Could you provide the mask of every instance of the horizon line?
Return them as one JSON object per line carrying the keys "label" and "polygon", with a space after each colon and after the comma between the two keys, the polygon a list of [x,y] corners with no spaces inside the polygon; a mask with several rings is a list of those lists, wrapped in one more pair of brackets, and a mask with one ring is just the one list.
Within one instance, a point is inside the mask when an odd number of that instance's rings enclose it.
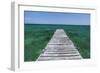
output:
{"label": "horizon line", "polygon": [[[44,24],[40,23],[25,23],[23,24],[33,25],[31,24],[35,25],[37,24],[44,25],[42,24],[47,25],[83,25],[81,24],[46,24],[42,23]],[[88,25],[90,25],[89,23]]]}

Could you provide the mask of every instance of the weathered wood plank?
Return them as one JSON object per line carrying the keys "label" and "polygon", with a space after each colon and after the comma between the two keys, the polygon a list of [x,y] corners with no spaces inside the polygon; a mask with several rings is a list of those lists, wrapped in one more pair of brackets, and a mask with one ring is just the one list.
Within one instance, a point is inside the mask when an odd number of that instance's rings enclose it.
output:
{"label": "weathered wood plank", "polygon": [[38,58],[37,61],[41,61],[56,60],[73,60],[76,59],[74,60],[78,59],[82,59],[82,58],[78,51],[71,40],[69,38],[66,34],[63,29],[57,29],[49,42],[43,51]]}

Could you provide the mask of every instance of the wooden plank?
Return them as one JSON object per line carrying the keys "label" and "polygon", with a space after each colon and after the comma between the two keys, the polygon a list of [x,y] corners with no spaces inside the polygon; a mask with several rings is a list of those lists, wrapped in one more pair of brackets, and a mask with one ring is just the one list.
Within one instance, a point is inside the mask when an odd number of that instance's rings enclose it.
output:
{"label": "wooden plank", "polygon": [[37,61],[41,61],[56,60],[71,60],[82,59],[81,55],[80,54],[74,45],[73,42],[72,42],[64,31],[63,29],[57,29],[49,42],[43,51],[38,58]]}

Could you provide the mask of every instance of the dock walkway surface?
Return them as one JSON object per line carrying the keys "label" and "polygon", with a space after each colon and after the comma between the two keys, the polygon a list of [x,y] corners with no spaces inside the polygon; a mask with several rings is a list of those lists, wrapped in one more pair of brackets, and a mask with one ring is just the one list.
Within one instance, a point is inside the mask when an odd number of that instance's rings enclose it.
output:
{"label": "dock walkway surface", "polygon": [[82,58],[80,54],[74,45],[73,42],[72,42],[64,31],[63,29],[57,29],[54,33],[54,34],[49,42],[43,51],[38,58],[37,61],[41,61],[56,60],[73,60],[82,59]]}

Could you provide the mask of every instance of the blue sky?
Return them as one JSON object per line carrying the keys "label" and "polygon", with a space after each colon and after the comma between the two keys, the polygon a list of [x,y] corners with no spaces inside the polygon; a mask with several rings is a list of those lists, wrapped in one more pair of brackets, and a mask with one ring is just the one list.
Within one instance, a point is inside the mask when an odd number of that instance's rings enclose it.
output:
{"label": "blue sky", "polygon": [[24,11],[24,23],[27,24],[27,23],[30,24],[61,24],[70,25],[68,24],[72,25],[70,24],[75,25],[90,25],[90,14],[80,13],[68,13],[54,12],[50,12],[36,11]]}

